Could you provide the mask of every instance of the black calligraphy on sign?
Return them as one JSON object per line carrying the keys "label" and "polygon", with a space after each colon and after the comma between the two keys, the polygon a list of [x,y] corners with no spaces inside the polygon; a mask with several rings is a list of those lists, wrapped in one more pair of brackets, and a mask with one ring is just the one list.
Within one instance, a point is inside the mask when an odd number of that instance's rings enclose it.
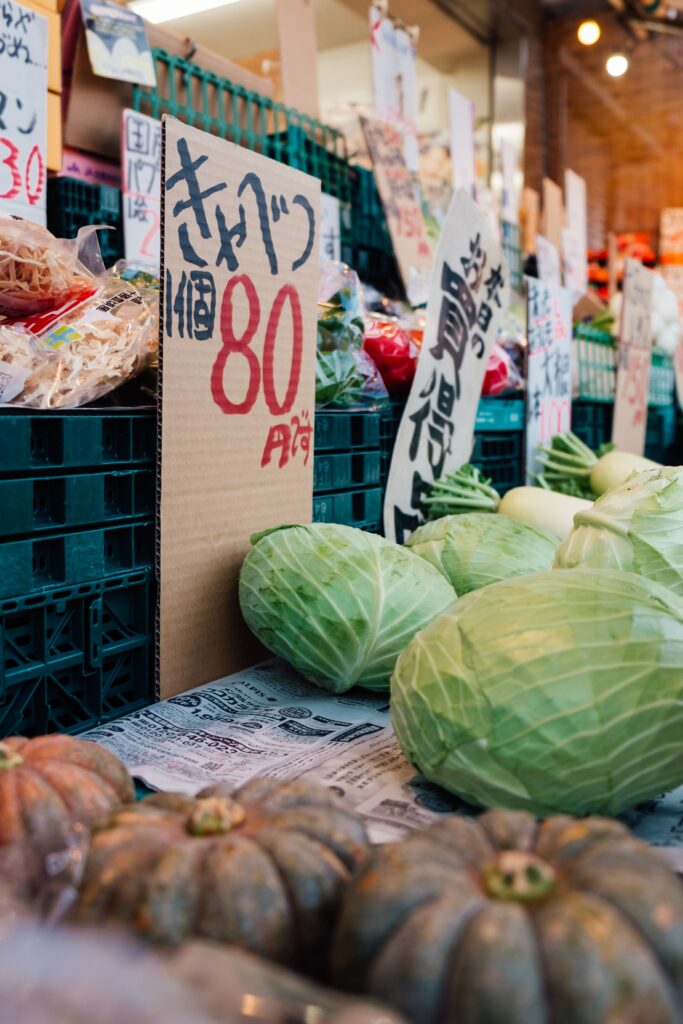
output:
{"label": "black calligraphy on sign", "polygon": [[539,468],[536,446],[550,442],[554,435],[567,431],[570,427],[572,372],[571,365],[571,296],[566,290],[535,279],[527,279],[527,348],[528,354],[527,377],[527,475],[532,478]]}
{"label": "black calligraphy on sign", "polygon": [[[299,388],[303,353],[303,312],[297,288],[289,279],[280,286],[270,310],[263,310],[253,279],[241,269],[242,254],[251,244],[261,248],[270,276],[288,279],[307,264],[315,250],[317,230],[315,212],[308,198],[301,194],[269,193],[259,174],[250,170],[232,182],[221,180],[205,181],[207,155],[191,153],[187,138],[177,139],[178,169],[166,177],[167,221],[172,225],[185,266],[180,273],[165,270],[165,336],[206,342],[220,335],[222,343],[215,362],[210,384],[213,401],[227,415],[245,415],[253,409],[259,395],[263,393],[268,411],[279,420],[268,429],[260,465],[282,468],[298,456],[307,464],[311,456],[313,428],[309,411],[293,409]],[[283,315],[291,321],[291,359],[289,376],[283,396],[277,393],[275,382],[275,348]],[[244,397],[239,402],[228,396],[224,379],[230,358],[241,360],[248,376]],[[293,227],[305,239],[302,247],[291,260],[290,245]],[[246,307],[246,322],[240,334],[236,327],[235,306]],[[253,346],[262,326],[265,332],[261,357]],[[217,283],[227,271],[229,281],[220,297]],[[290,253],[284,261],[283,251]]]}
{"label": "black calligraphy on sign", "polygon": [[[395,504],[393,526],[399,542],[422,521],[423,502],[433,482],[442,476],[455,449],[458,427],[457,409],[471,380],[476,379],[481,387],[487,343],[494,320],[505,299],[506,279],[500,257],[493,259],[491,249],[484,246],[480,230],[469,238],[457,263],[443,260],[439,273],[440,295],[434,343],[427,342],[432,368],[427,379],[411,398],[407,419],[409,434],[407,457],[412,481],[409,506]],[[473,365],[482,367],[473,373]]]}

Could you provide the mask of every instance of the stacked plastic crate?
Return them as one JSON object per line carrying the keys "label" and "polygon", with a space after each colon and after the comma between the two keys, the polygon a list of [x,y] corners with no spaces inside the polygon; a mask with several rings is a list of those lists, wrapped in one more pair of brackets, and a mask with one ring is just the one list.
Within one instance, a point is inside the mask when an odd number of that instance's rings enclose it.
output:
{"label": "stacked plastic crate", "polygon": [[316,414],[315,431],[313,521],[339,523],[375,532],[381,532],[384,485],[383,471],[384,463],[381,442],[381,413],[373,411],[321,411]]}
{"label": "stacked plastic crate", "polygon": [[0,450],[0,735],[34,735],[57,730],[78,732],[148,704],[154,698],[154,598],[155,418],[153,413],[94,409],[63,413],[2,412],[0,416],[3,444]]}

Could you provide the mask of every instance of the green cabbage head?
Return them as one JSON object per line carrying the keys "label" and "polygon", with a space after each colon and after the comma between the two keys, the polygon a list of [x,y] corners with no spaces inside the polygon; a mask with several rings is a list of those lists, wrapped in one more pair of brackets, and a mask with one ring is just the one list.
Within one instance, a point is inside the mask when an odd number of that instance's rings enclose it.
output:
{"label": "green cabbage head", "polygon": [[407,547],[436,566],[452,584],[457,594],[461,595],[498,581],[542,569],[548,569],[552,564],[558,542],[557,537],[539,528],[518,521],[509,516],[475,512],[458,515],[446,516],[420,526],[406,541]]}
{"label": "green cabbage head", "polygon": [[428,779],[476,805],[530,810],[539,817],[554,813],[613,815],[683,783],[683,601],[666,588],[635,574],[611,570],[578,569],[570,571],[544,571],[501,582],[468,594],[416,636],[398,660],[392,680],[391,719],[403,751]]}
{"label": "green cabbage head", "polygon": [[253,547],[243,563],[239,585],[240,606],[245,620],[258,639],[269,649],[289,662],[305,677],[333,693],[343,693],[355,684],[372,689],[388,689],[397,657],[416,633],[456,600],[452,587],[435,568],[397,544],[371,534],[341,525],[317,524],[281,528],[252,538]]}
{"label": "green cabbage head", "polygon": [[598,568],[617,568],[634,572],[663,584],[683,597],[683,467],[664,467],[639,473],[601,496],[590,509],[577,513],[574,519],[575,526],[558,549],[555,562],[555,568],[573,568],[579,566]]}

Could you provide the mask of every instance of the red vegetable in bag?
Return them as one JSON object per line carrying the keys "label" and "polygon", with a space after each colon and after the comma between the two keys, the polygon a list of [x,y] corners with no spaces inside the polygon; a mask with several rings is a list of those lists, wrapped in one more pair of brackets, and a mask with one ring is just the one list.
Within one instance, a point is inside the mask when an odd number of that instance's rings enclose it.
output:
{"label": "red vegetable in bag", "polygon": [[388,392],[393,397],[404,397],[408,395],[415,373],[421,340],[421,332],[404,330],[394,321],[377,321],[370,322],[366,329],[363,347],[378,368]]}

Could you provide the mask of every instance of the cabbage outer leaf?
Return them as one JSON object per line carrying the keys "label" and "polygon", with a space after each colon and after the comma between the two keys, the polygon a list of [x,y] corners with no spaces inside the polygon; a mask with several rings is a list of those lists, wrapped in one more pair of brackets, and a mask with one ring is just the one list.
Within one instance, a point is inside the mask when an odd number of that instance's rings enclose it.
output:
{"label": "cabbage outer leaf", "polygon": [[404,753],[428,778],[470,802],[489,807],[525,808],[540,816],[557,813],[612,815],[683,783],[683,601],[666,588],[635,574],[609,570],[578,569],[570,571],[545,571],[495,584],[467,595],[418,635],[398,659],[392,682],[391,719]]}

